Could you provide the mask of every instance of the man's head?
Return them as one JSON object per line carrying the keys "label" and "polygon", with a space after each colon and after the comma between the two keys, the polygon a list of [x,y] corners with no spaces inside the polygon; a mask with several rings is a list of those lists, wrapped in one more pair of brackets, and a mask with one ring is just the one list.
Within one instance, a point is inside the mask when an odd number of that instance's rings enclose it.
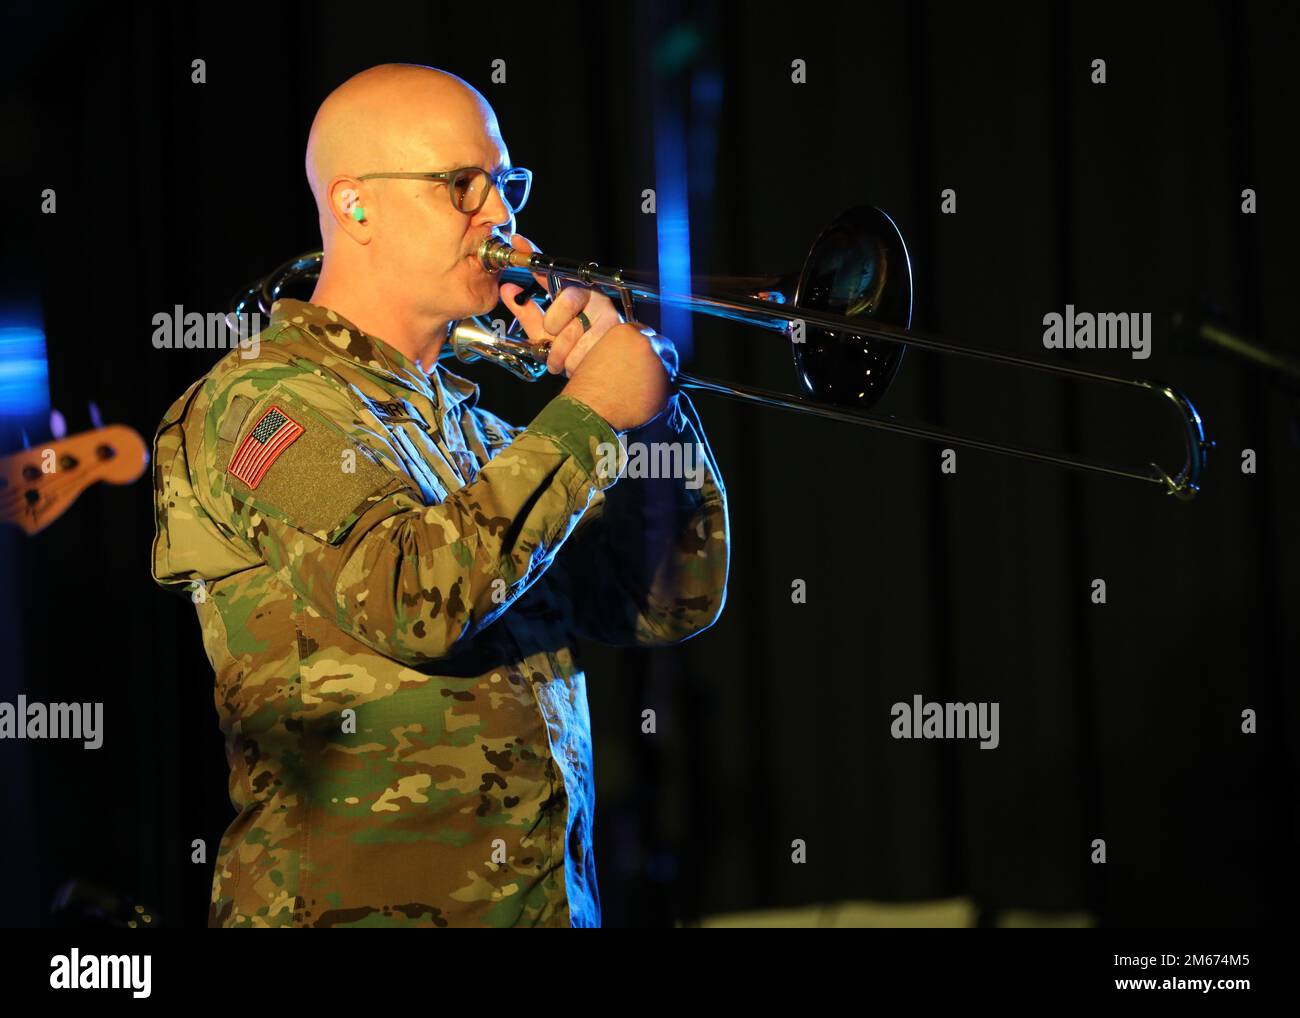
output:
{"label": "man's head", "polygon": [[[482,208],[468,215],[453,206],[450,183],[411,179],[357,179],[370,173],[427,172],[477,166],[494,173],[511,164],[493,111],[482,95],[457,76],[419,65],[385,64],[363,71],[340,85],[323,102],[313,122],[307,146],[306,171],[319,213],[325,259],[322,280],[328,278],[331,293],[345,295],[349,304],[386,305],[394,318],[413,323],[455,319],[488,311],[498,302],[498,278],[482,269],[473,254],[484,237],[500,226],[513,231],[513,218],[497,189],[491,187]],[[353,216],[357,206],[364,210],[363,220]]]}

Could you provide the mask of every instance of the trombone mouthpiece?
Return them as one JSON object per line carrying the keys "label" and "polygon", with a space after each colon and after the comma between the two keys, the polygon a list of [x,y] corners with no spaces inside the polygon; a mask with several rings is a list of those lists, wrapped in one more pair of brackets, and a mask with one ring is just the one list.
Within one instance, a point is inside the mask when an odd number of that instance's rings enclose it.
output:
{"label": "trombone mouthpiece", "polygon": [[[480,262],[487,271],[494,272],[516,265],[527,267],[530,260],[530,255],[515,250],[510,243],[495,235],[488,235],[481,244],[477,252]],[[521,260],[516,262],[516,257]]]}

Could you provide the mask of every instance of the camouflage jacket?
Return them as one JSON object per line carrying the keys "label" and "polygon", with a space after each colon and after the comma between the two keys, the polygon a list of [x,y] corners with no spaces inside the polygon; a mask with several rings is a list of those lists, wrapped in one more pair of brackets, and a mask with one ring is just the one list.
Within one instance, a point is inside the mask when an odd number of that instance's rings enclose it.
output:
{"label": "camouflage jacket", "polygon": [[[523,429],[477,407],[478,386],[439,367],[428,375],[404,355],[318,304],[278,301],[254,359],[235,348],[171,406],[153,446],[156,520],[152,576],[165,587],[190,593],[215,675],[215,700],[230,768],[229,793],[237,814],[221,839],[215,863],[209,926],[595,926],[601,919],[592,848],[593,768],[584,675],[575,657],[576,635],[616,645],[661,645],[679,641],[710,627],[722,610],[728,566],[728,522],[722,483],[693,409],[682,393],[651,427],[619,436],[583,403],[558,395]],[[703,484],[631,476],[632,437],[656,428],[671,441],[699,443],[707,464]],[[614,472],[598,468],[603,442],[623,454]]]}

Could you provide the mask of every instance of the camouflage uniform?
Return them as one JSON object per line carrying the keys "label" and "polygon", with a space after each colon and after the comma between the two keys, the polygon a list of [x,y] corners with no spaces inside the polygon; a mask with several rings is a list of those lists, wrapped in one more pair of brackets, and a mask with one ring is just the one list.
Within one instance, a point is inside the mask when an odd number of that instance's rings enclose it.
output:
{"label": "camouflage uniform", "polygon": [[[595,926],[601,918],[592,849],[593,775],[585,678],[575,659],[575,635],[618,645],[668,645],[708,628],[722,610],[728,566],[728,529],[724,490],[693,409],[680,393],[656,424],[670,440],[702,443],[708,468],[704,486],[636,479],[597,469],[599,445],[621,441],[601,417],[571,397],[557,396],[523,429],[476,407],[478,386],[439,367],[427,375],[407,357],[319,305],[284,299],[275,306],[255,360],[234,349],[169,408],[155,437],[155,581],[192,594],[215,679],[215,700],[226,743],[235,818],[222,838],[216,859],[209,926]],[[232,469],[254,430],[284,444],[263,475]]]}

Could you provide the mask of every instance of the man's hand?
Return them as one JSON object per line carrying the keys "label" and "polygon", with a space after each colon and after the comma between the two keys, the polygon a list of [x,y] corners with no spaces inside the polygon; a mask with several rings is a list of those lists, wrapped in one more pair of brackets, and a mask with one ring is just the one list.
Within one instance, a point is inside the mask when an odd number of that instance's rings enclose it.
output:
{"label": "man's hand", "polygon": [[[511,283],[504,283],[499,287],[502,300],[522,325],[530,341],[535,343],[550,340],[552,344],[547,364],[549,373],[571,377],[595,344],[613,328],[624,321],[608,296],[579,285],[566,286],[543,314],[541,308],[531,300],[522,305],[515,304],[513,299],[523,288]],[[515,249],[532,253],[540,250],[520,234],[513,234],[510,241]],[[586,331],[577,314],[584,311],[591,325]],[[539,285],[546,286],[546,275],[534,273]]]}
{"label": "man's hand", "polygon": [[614,325],[586,355],[562,392],[589,406],[616,431],[625,431],[647,423],[663,412],[671,392],[671,383],[677,371],[677,354],[670,341],[647,327],[634,322]]}

